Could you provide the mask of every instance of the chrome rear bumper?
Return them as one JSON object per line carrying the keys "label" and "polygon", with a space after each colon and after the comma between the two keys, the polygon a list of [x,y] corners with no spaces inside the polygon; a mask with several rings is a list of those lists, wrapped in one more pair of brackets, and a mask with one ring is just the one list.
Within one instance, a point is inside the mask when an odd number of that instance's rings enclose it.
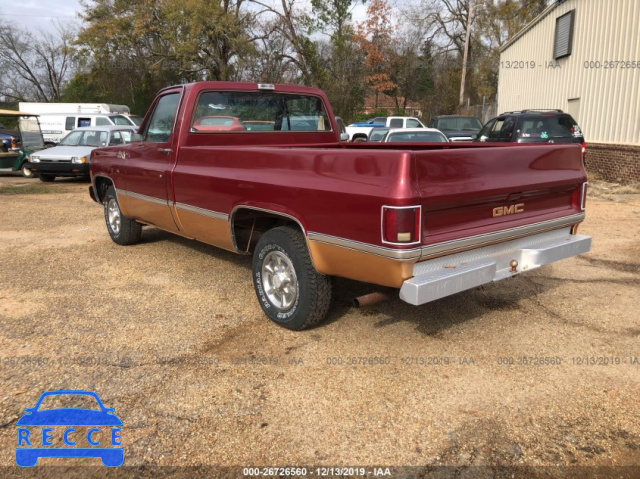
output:
{"label": "chrome rear bumper", "polygon": [[[465,252],[416,263],[413,269],[414,276],[404,282],[400,290],[400,298],[410,304],[419,305],[494,281],[498,281],[515,275],[557,261],[588,252],[591,246],[591,237],[587,236],[570,234],[570,227],[480,248]],[[511,263],[515,261],[517,265],[514,270]]]}

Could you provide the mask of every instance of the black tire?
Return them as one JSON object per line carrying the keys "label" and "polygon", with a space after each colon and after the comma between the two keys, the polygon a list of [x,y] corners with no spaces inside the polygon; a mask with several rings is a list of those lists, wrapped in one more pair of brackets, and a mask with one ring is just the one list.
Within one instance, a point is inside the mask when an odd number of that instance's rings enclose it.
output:
{"label": "black tire", "polygon": [[55,176],[54,175],[46,174],[38,174],[38,178],[43,182],[52,182],[55,180]]}
{"label": "black tire", "polygon": [[110,236],[113,241],[120,245],[131,245],[139,242],[141,237],[142,225],[134,220],[127,217],[121,213],[114,187],[110,185],[103,199],[105,222]]}
{"label": "black tire", "polygon": [[[262,309],[269,318],[279,325],[292,330],[304,330],[322,321],[328,312],[331,301],[331,282],[330,277],[317,272],[312,263],[303,234],[297,229],[286,225],[269,230],[258,241],[253,257],[253,279],[255,291]],[[274,264],[279,272],[274,274]]]}

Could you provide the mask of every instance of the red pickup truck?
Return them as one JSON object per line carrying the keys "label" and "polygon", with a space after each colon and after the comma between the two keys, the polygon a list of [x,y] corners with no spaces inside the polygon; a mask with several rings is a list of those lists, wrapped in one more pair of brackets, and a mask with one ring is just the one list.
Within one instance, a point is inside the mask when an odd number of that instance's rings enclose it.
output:
{"label": "red pickup truck", "polygon": [[326,314],[331,302],[331,276],[339,276],[399,289],[400,299],[418,305],[589,251],[592,238],[577,234],[578,225],[583,221],[587,183],[579,145],[392,144],[343,143],[329,103],[322,90],[306,87],[248,83],[203,82],[166,88],[157,94],[132,144],[93,150],[90,161],[92,199],[103,205],[107,229],[113,241],[124,246],[138,242],[145,224],[238,253],[253,255],[253,282],[260,306],[272,321],[298,331],[318,323]]}

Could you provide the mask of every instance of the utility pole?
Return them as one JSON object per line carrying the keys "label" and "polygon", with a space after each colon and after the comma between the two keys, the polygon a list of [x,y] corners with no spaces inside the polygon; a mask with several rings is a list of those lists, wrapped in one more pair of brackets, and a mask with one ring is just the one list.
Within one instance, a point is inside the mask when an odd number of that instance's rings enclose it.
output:
{"label": "utility pole", "polygon": [[460,108],[464,103],[465,87],[467,71],[467,66],[469,49],[469,45],[471,30],[471,25],[472,19],[475,0],[469,0],[469,8],[466,29],[465,48],[464,46],[463,60],[462,73],[460,93],[459,104]]}

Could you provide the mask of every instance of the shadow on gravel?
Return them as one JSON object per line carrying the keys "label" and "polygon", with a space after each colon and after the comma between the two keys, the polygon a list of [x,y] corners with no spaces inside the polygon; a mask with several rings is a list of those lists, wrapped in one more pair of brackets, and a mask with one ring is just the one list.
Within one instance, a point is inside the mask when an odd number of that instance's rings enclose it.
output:
{"label": "shadow on gravel", "polygon": [[[415,324],[417,331],[427,336],[436,337],[442,336],[446,330],[464,323],[478,318],[492,311],[519,311],[521,301],[532,298],[541,293],[560,286],[560,282],[547,278],[525,274],[496,283],[492,283],[420,306],[410,305],[400,300],[397,290],[342,278],[333,278],[333,302],[327,318],[317,326],[312,328],[316,330],[340,320],[351,312],[357,311],[364,320],[382,315],[385,319],[375,321],[372,327],[383,328],[401,322],[409,322]],[[144,227],[141,243],[152,244],[158,242],[168,241],[204,255],[207,255],[245,269],[247,282],[251,282],[251,256],[238,255],[207,244],[181,237],[153,227]],[[354,298],[373,292],[391,292],[390,300],[357,309],[354,305]]]}
{"label": "shadow on gravel", "polygon": [[[400,322],[414,323],[417,331],[427,336],[438,338],[443,337],[446,330],[481,317],[492,311],[518,311],[523,300],[534,298],[539,294],[559,286],[558,282],[548,281],[544,278],[528,276],[519,276],[514,278],[482,286],[447,297],[419,306],[410,305],[400,300],[397,294],[387,301],[359,309],[360,314],[365,317],[382,315],[386,318],[373,323],[375,328],[384,328]],[[343,312],[336,317],[332,314],[330,320],[338,320],[352,304],[352,301],[356,296],[382,290],[374,286],[338,278],[336,282],[339,293],[339,304],[336,313]]]}

